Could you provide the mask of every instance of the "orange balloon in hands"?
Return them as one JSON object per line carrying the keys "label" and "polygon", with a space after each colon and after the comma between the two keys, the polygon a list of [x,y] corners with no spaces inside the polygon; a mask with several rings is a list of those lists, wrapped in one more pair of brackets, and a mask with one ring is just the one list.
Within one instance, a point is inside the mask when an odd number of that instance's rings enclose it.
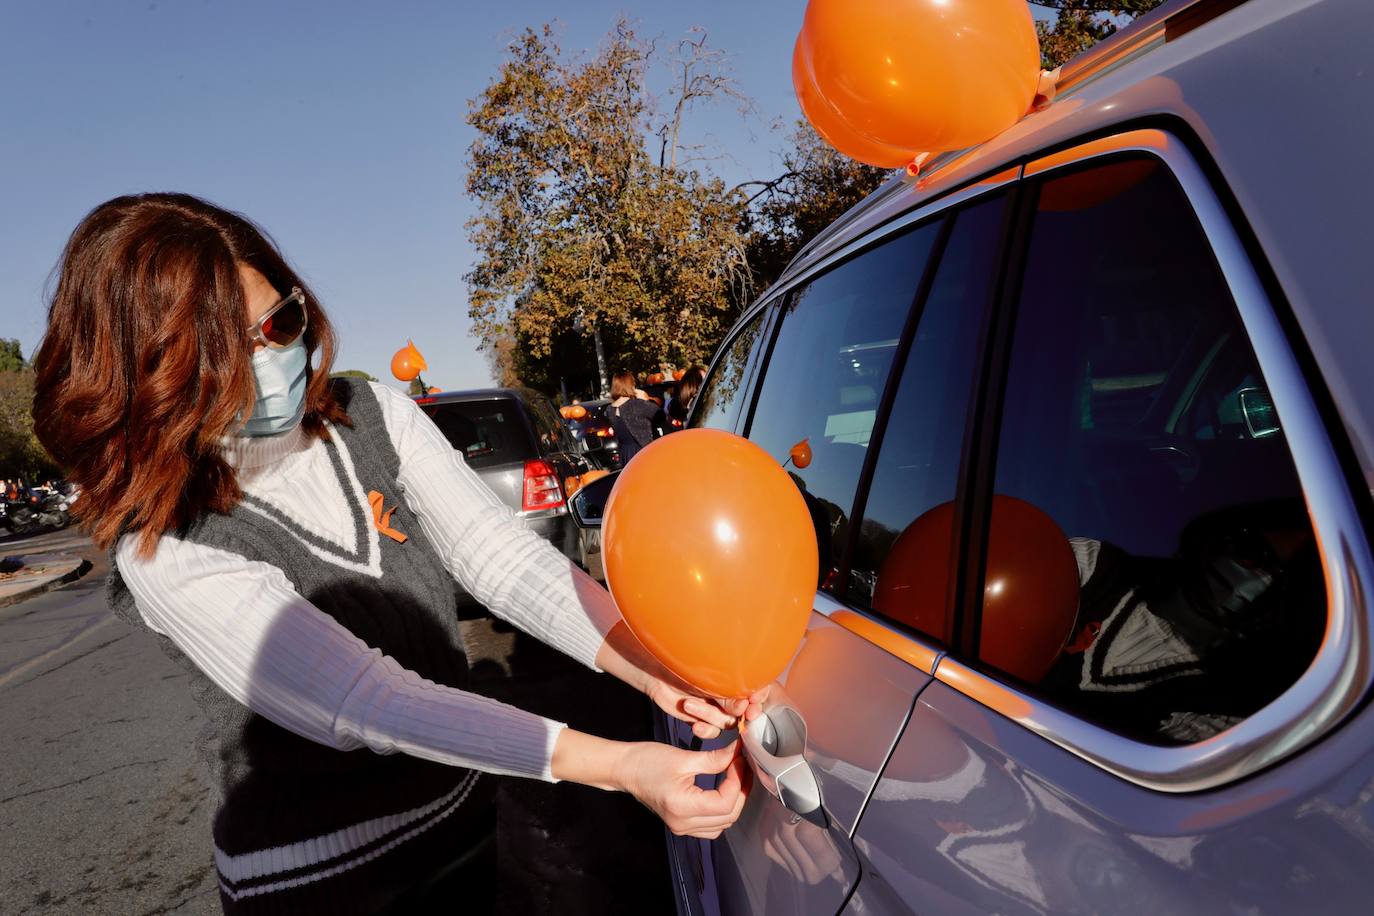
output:
{"label": "orange balloon in hands", "polygon": [[[1022,0],[809,0],[798,45],[819,94],[853,135],[877,146],[912,151],[954,150],[981,143],[1012,125],[1028,111],[1041,75],[1038,42],[1028,5]],[[839,151],[863,159],[838,144]],[[827,130],[813,120],[823,135]]]}
{"label": "orange balloon in hands", "polygon": [[[627,624],[648,650],[675,674],[710,695],[727,698],[744,697],[770,682],[788,665],[805,631],[815,589],[819,557],[809,513],[800,492],[776,460],[750,441],[719,430],[693,429],[652,442],[621,472],[605,509],[603,552],[608,585]],[[659,536],[664,518],[675,521],[675,547],[665,558]],[[701,490],[670,485],[709,472],[711,486]]]}

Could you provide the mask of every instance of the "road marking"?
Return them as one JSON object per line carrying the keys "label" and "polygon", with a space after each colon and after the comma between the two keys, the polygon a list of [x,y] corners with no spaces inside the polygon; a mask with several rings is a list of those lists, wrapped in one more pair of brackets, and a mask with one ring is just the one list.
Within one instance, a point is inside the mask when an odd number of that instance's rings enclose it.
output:
{"label": "road marking", "polygon": [[98,631],[113,620],[113,616],[106,616],[96,624],[82,631],[66,643],[28,661],[0,677],[0,687],[4,686],[15,678],[37,666],[81,641],[91,634]]}

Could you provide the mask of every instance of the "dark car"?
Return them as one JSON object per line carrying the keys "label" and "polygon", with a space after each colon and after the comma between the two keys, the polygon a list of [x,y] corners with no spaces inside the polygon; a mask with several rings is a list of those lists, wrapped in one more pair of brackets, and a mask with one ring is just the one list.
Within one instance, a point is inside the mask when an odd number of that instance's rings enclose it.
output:
{"label": "dark car", "polygon": [[[1374,376],[1366,256],[1373,199],[1366,161],[1374,98],[1365,80],[1374,8],[1362,0],[1173,0],[1053,73],[1035,110],[989,143],[926,162],[918,179],[898,175],[813,239],[740,320],[719,350],[687,424],[744,435],[783,464],[804,440],[810,458],[787,466],[813,513],[821,566],[806,638],[743,739],[759,782],[737,823],[715,841],[671,838],[680,913],[1368,913],[1374,892],[1374,567],[1368,526],[1374,515]],[[614,477],[579,492],[573,508],[594,525]],[[1283,161],[1273,138],[1301,136],[1299,160]],[[691,729],[663,717],[662,736],[688,747]],[[711,596],[682,595],[681,614]]]}
{"label": "dark car", "polygon": [[565,421],[583,453],[595,468],[611,470],[618,469],[621,465],[618,443],[606,413],[610,401],[605,399],[580,402],[588,414],[583,418]]}
{"label": "dark car", "polygon": [[585,539],[571,520],[566,503],[567,480],[597,466],[583,454],[547,397],[528,389],[502,388],[447,392],[414,398],[467,463],[503,502],[524,517],[528,526],[552,542],[560,551],[585,567],[586,563]]}

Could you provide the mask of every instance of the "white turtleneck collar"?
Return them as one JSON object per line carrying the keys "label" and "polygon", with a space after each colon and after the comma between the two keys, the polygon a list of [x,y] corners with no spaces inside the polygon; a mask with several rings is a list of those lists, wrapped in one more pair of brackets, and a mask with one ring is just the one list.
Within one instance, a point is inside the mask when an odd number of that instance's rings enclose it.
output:
{"label": "white turtleneck collar", "polygon": [[222,439],[224,459],[237,470],[251,470],[274,464],[292,455],[308,450],[313,441],[305,433],[300,423],[288,431],[274,436],[229,436]]}

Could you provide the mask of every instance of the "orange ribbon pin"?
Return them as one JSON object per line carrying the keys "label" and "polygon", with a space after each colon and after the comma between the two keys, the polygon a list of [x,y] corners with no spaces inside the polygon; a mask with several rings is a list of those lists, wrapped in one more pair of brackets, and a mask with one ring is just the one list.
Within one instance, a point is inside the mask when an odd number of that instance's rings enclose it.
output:
{"label": "orange ribbon pin", "polygon": [[368,500],[373,515],[374,525],[380,533],[400,543],[406,542],[407,535],[391,527],[390,520],[396,508],[383,511],[384,497],[379,491],[373,490],[368,493]]}

